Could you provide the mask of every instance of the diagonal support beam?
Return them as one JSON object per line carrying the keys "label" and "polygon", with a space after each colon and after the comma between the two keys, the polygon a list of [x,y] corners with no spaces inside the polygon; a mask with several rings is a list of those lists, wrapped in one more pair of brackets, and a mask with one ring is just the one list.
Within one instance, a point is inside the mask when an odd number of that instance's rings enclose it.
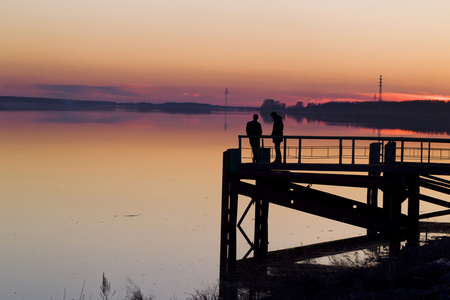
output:
{"label": "diagonal support beam", "polygon": [[353,225],[378,231],[383,231],[387,230],[386,220],[382,209],[370,206],[363,203],[309,188],[306,188],[298,185],[292,186],[294,190],[284,191],[280,191],[275,188],[261,187],[257,187],[248,183],[240,182],[238,188],[240,194],[254,198],[263,199],[275,204],[305,212]]}
{"label": "diagonal support beam", "polygon": [[249,203],[243,214],[239,220],[237,224],[237,227],[247,242],[249,244],[250,248],[244,256],[243,259],[246,259],[249,255],[254,249],[254,245],[251,241],[250,239],[241,226],[242,223],[245,218],[246,217],[249,210],[254,203],[254,202],[253,198]]}

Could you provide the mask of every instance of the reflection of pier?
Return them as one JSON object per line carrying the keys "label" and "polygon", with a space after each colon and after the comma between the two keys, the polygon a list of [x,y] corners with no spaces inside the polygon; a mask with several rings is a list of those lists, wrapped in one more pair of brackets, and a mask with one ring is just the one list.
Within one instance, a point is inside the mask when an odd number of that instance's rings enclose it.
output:
{"label": "reflection of pier", "polygon": [[[269,265],[272,259],[284,257],[284,261],[296,262],[309,257],[305,253],[318,252],[330,254],[361,249],[361,243],[387,243],[391,255],[395,255],[401,248],[401,242],[406,241],[406,246],[415,246],[419,244],[419,233],[422,225],[418,220],[450,214],[450,181],[441,177],[450,175],[450,139],[426,139],[383,137],[342,137],[284,136],[283,164],[269,164],[272,149],[262,147],[259,152],[260,163],[251,163],[251,150],[242,146],[249,143],[246,136],[240,136],[238,149],[229,149],[224,153],[222,203],[220,266],[222,296],[227,282],[234,278],[239,267],[245,268],[246,262],[257,261]],[[367,236],[322,244],[268,252],[268,221],[269,203],[331,219],[367,229]],[[344,196],[319,190],[324,186],[333,186],[362,188],[367,190],[367,197],[361,201],[350,199]],[[254,203],[255,214],[253,242],[240,225]],[[241,261],[237,256],[237,235],[238,229],[250,247]],[[420,201],[447,208],[444,210],[419,214]],[[238,196],[245,196],[251,199],[247,207],[238,221]],[[263,143],[271,144],[271,136],[262,136]],[[253,253],[253,258],[247,258]]]}

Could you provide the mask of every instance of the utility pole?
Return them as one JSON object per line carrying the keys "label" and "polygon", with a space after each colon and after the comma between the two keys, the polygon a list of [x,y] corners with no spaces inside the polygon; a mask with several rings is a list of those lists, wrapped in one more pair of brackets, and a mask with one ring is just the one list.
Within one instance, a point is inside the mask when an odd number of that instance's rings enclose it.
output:
{"label": "utility pole", "polygon": [[226,88],[225,91],[225,114],[224,129],[226,132],[227,128],[227,109],[228,111],[227,104],[228,88]]}
{"label": "utility pole", "polygon": [[382,100],[382,75],[380,75],[379,82],[379,102],[383,101]]}
{"label": "utility pole", "polygon": [[226,88],[225,91],[225,107],[227,107],[227,100],[228,92],[228,88]]}
{"label": "utility pole", "polygon": [[382,75],[380,75],[379,82],[379,102],[378,109],[379,117],[378,121],[380,122],[377,127],[378,127],[378,137],[382,136],[381,135],[381,121],[380,119],[382,116],[382,109],[381,105],[382,99]]}

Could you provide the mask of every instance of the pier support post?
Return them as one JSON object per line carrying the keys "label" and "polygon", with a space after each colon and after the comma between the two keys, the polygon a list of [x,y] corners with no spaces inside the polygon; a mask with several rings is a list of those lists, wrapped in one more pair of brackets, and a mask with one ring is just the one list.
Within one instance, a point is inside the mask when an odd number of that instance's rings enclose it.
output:
{"label": "pier support post", "polygon": [[418,246],[420,241],[419,218],[420,187],[419,180],[419,174],[412,174],[407,176],[408,200],[408,223],[407,242],[407,246]]}
{"label": "pier support post", "polygon": [[[396,255],[400,251],[401,245],[401,239],[400,235],[401,225],[401,203],[402,205],[401,193],[403,188],[402,175],[397,173],[384,173],[384,178],[392,185],[383,194],[383,209],[387,210],[387,214],[389,222],[388,232],[389,240],[389,252],[391,256]],[[396,142],[389,141],[385,147],[385,157],[384,162],[388,164],[395,164],[396,160]]]}
{"label": "pier support post", "polygon": [[384,191],[383,196],[383,208],[386,212],[386,214],[389,224],[388,228],[389,246],[389,252],[390,256],[395,256],[400,251],[401,245],[401,239],[400,232],[401,226],[400,222],[401,212],[401,206],[402,200],[400,196],[402,187],[402,178],[401,174],[393,173],[384,173],[384,177],[387,181],[391,183],[391,187]]}
{"label": "pier support post", "polygon": [[396,161],[396,142],[389,141],[385,146],[385,158],[384,162],[390,164],[395,163]]}
{"label": "pier support post", "polygon": [[[268,251],[268,222],[269,202],[266,200],[257,199],[259,200],[255,200],[255,218],[254,241],[254,257],[258,260],[262,260],[266,258]],[[256,185],[261,184],[259,181]]]}
{"label": "pier support post", "polygon": [[[255,217],[254,240],[254,257],[258,260],[262,260],[267,257],[268,249],[268,224],[269,202],[266,200],[256,199],[252,199],[255,204]],[[261,163],[270,163],[270,149],[264,147],[261,152]],[[263,186],[269,183],[259,180],[255,182],[257,186]]]}
{"label": "pier support post", "polygon": [[[381,143],[371,143],[370,145],[369,156],[369,164],[373,165],[374,164],[379,164],[380,162],[381,147]],[[376,207],[378,207],[378,188],[370,187],[367,190],[367,204]],[[380,176],[380,172],[370,172],[369,171],[368,176]],[[377,233],[376,231],[367,229],[367,235],[373,235]]]}
{"label": "pier support post", "polygon": [[221,224],[220,262],[220,280],[219,293],[220,299],[237,299],[237,289],[232,280],[236,269],[236,255],[237,249],[236,233],[238,202],[238,190],[237,188],[239,180],[237,176],[236,161],[236,157],[239,157],[239,149],[228,149],[223,156],[223,168],[222,191]]}

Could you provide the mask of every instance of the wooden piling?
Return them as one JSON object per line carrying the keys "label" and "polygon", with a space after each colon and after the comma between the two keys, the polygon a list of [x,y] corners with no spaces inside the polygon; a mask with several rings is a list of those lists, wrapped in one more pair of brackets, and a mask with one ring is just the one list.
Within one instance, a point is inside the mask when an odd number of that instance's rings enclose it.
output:
{"label": "wooden piling", "polygon": [[400,197],[402,193],[402,184],[401,186],[402,175],[394,173],[384,173],[384,177],[387,181],[391,183],[390,187],[384,191],[383,196],[383,202],[385,206],[382,208],[386,211],[386,215],[388,219],[389,252],[390,256],[395,256],[399,252],[401,248],[400,229],[401,206],[402,202]]}
{"label": "wooden piling", "polygon": [[408,223],[407,242],[407,246],[418,246],[420,241],[419,220],[419,211],[420,193],[419,174],[409,174],[407,178],[408,200]]}
{"label": "wooden piling", "polygon": [[[381,145],[381,143],[371,143],[370,145],[369,156],[369,164],[373,165],[378,164],[380,163]],[[378,188],[376,187],[368,187],[367,192],[367,204],[374,207],[378,207]],[[368,172],[368,176],[375,176],[379,177],[380,176],[380,172]],[[377,234],[377,232],[373,230],[369,229],[367,229],[367,235],[372,235]]]}
{"label": "wooden piling", "polygon": [[237,299],[237,289],[232,280],[236,267],[236,256],[237,246],[236,233],[238,198],[237,184],[239,180],[233,167],[229,168],[233,157],[232,150],[228,149],[223,155],[223,167],[222,190],[221,226],[220,262],[220,283],[219,287],[220,299]]}
{"label": "wooden piling", "polygon": [[263,260],[267,257],[268,247],[268,223],[269,203],[267,200],[259,199],[255,201],[255,218],[254,241],[254,257],[258,260]]}

